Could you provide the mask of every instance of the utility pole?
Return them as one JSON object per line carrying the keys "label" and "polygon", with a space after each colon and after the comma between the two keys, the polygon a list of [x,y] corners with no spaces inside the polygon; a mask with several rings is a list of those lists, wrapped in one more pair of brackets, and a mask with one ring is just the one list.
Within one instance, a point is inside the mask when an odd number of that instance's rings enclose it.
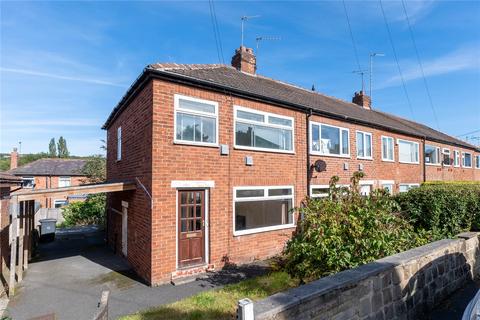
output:
{"label": "utility pole", "polygon": [[245,45],[244,44],[244,23],[248,20],[261,17],[259,16],[261,15],[257,15],[253,16],[241,16],[241,46]]}
{"label": "utility pole", "polygon": [[369,58],[370,56],[370,63],[369,80],[369,94],[371,101],[373,101],[372,96],[372,87],[373,69],[373,58],[377,56],[378,56],[382,57],[386,55],[382,53],[370,53]]}

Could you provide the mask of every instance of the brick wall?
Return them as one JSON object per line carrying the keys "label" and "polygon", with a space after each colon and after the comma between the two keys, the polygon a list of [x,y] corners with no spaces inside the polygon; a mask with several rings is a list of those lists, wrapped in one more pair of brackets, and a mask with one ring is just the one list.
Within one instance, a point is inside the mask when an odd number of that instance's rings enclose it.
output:
{"label": "brick wall", "polygon": [[355,268],[338,273],[290,290],[276,294],[254,304],[255,320],[283,319],[313,319],[317,320],[338,319],[353,319],[357,320],[370,319],[417,319],[440,303],[449,295],[463,287],[466,281],[474,279],[480,272],[479,232],[459,234],[459,239],[445,239]]}
{"label": "brick wall", "polygon": [[[306,162],[306,117],[305,113],[211,91],[154,79],[133,99],[108,130],[108,142],[107,167],[109,180],[140,178],[153,197],[153,210],[150,210],[149,200],[141,189],[129,194],[113,194],[109,196],[109,205],[121,211],[121,200],[129,202],[128,259],[140,275],[153,285],[169,281],[177,268],[177,235],[176,226],[177,190],[171,187],[172,180],[189,180],[214,181],[215,186],[209,190],[209,225],[208,262],[218,268],[225,262],[241,263],[264,258],[279,253],[294,230],[288,229],[238,236],[233,236],[233,188],[241,186],[269,186],[290,185],[294,187],[295,206],[299,205],[307,193]],[[361,163],[366,174],[365,180],[373,180],[373,187],[379,187],[381,180],[393,180],[397,191],[401,183],[421,183],[424,177],[423,154],[423,140],[317,116],[311,116],[312,121],[345,127],[350,130],[350,158],[311,156],[311,164],[320,158],[328,164],[326,172],[314,173],[310,184],[327,184],[332,175],[339,175],[342,183],[348,183],[352,173],[358,170]],[[292,117],[294,121],[294,154],[289,154],[234,149],[234,105]],[[174,144],[174,94],[179,94],[217,102],[219,106],[219,144],[228,144],[230,155],[222,156],[218,147],[212,147]],[[402,164],[398,162],[398,145],[394,146],[395,162],[386,162],[381,159],[381,135],[418,142],[420,146],[420,164]],[[356,156],[356,130],[373,133],[373,160],[359,160]],[[113,245],[117,234],[116,248],[120,253],[121,233],[121,216],[117,213],[109,212],[109,242]],[[480,170],[461,168],[452,168],[451,180],[480,179]],[[116,141],[117,127],[122,125],[122,161],[116,161]],[[426,178],[434,180],[437,168],[427,167]],[[253,157],[253,166],[245,166],[245,156]],[[446,179],[449,168],[440,168]],[[344,163],[348,163],[348,170],[344,170]]]}
{"label": "brick wall", "polygon": [[[9,227],[10,223],[9,212],[9,201],[10,187],[0,187],[0,276],[5,277],[8,273],[9,259],[10,255],[9,236]],[[5,289],[4,285],[0,285],[0,298],[4,293]]]}

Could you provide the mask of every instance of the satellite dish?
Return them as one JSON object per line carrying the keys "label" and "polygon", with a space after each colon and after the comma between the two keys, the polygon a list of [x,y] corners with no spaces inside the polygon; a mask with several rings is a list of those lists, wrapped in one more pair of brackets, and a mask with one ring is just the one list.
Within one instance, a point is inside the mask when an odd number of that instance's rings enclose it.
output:
{"label": "satellite dish", "polygon": [[316,160],[313,166],[315,170],[315,171],[319,172],[326,171],[326,166],[327,168],[326,162],[323,160]]}

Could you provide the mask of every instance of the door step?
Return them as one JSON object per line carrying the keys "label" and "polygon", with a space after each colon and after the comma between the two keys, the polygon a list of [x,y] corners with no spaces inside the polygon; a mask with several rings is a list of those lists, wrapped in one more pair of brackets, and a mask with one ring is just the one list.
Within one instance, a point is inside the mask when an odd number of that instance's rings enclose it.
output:
{"label": "door step", "polygon": [[179,285],[192,282],[198,280],[205,279],[208,277],[207,272],[215,270],[213,265],[201,265],[203,266],[198,266],[186,269],[181,269],[176,271],[172,273],[171,278],[171,283],[174,285]]}

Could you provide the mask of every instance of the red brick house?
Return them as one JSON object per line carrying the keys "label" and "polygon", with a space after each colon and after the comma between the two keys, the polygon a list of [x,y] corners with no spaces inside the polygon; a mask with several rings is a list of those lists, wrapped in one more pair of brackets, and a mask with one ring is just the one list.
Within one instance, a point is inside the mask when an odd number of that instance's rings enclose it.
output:
{"label": "red brick house", "polygon": [[[19,167],[18,166],[18,153],[15,148],[11,154],[10,169],[7,173],[13,175],[22,179],[22,184],[23,190],[28,189],[32,190],[74,186],[80,185],[87,177],[82,173],[82,169],[87,160],[81,159],[45,158],[34,161]],[[57,208],[67,204],[67,197],[61,197],[53,198],[47,197],[35,199],[42,208]]]}
{"label": "red brick house", "polygon": [[[290,211],[307,196],[323,196],[331,176],[339,175],[341,184],[348,184],[353,171],[365,171],[366,177],[362,182],[362,192],[367,193],[376,188],[387,188],[392,192],[403,192],[428,180],[480,180],[480,150],[474,146],[418,123],[372,109],[369,97],[360,92],[355,94],[353,103],[330,97],[256,74],[255,57],[251,49],[240,47],[232,59],[232,66],[218,65],[151,64],[146,68],[114,109],[104,125],[108,137],[107,168],[107,181],[136,179],[141,187],[134,192],[109,195],[108,242],[125,255],[138,274],[151,284],[160,284],[177,277],[223,266],[225,262],[242,263],[278,254],[294,230],[297,217]],[[323,169],[319,173],[311,168],[316,163]]]}

